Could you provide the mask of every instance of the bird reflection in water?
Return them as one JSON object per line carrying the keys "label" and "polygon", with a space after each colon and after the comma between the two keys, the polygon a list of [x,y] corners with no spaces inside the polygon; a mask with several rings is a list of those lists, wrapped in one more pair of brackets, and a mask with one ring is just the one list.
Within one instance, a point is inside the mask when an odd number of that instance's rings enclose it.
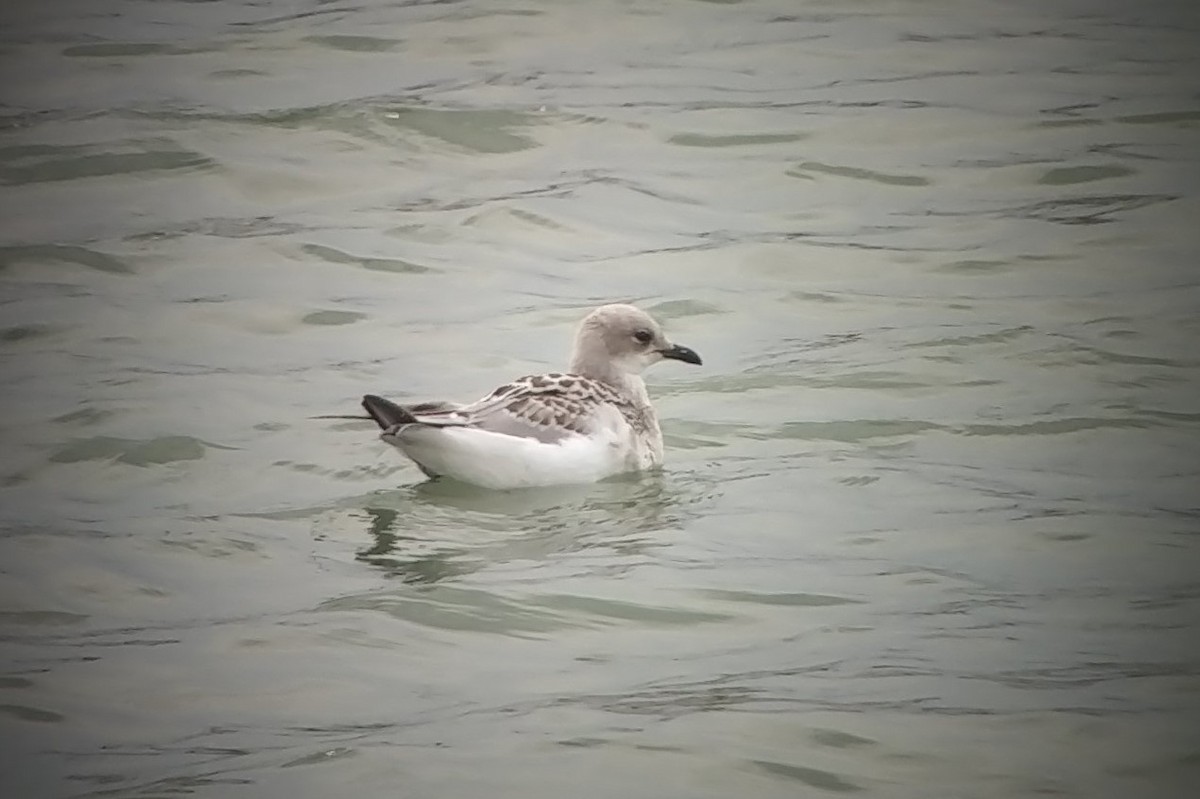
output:
{"label": "bird reflection in water", "polygon": [[658,473],[616,479],[588,486],[487,493],[454,483],[437,481],[370,495],[364,505],[349,512],[356,520],[365,521],[371,544],[356,552],[356,558],[408,583],[428,584],[475,572],[489,564],[518,560],[543,560],[561,554],[603,547],[622,557],[617,563],[628,569],[631,559],[664,542],[662,533],[679,529],[712,498],[706,486]]}

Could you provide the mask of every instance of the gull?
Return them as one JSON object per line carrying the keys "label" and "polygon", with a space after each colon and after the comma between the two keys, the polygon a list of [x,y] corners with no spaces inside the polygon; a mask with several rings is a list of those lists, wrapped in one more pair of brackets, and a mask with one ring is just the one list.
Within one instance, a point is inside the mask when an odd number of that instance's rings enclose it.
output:
{"label": "gull", "polygon": [[429,477],[446,477],[492,490],[592,482],[620,473],[655,469],[663,463],[663,440],[658,420],[640,373],[649,366],[666,358],[699,365],[702,361],[694,350],[669,342],[656,321],[647,312],[628,304],[609,304],[591,311],[578,326],[568,371],[524,376],[501,386],[473,403],[462,405],[443,401],[401,405],[374,395],[365,395],[361,404],[381,428],[381,439],[399,449]]}

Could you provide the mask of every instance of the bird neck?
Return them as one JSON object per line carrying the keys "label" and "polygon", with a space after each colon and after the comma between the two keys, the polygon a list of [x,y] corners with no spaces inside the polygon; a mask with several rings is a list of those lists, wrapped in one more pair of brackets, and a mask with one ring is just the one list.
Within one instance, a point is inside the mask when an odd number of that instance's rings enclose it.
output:
{"label": "bird neck", "polygon": [[626,373],[623,377],[624,383],[623,392],[632,398],[637,406],[645,408],[651,407],[651,405],[645,384],[643,380],[639,375]]}
{"label": "bird neck", "polygon": [[572,359],[569,368],[569,372],[602,382],[630,398],[639,406],[646,406],[650,404],[644,381],[639,375],[624,371],[611,363],[601,365],[587,359],[577,357]]}

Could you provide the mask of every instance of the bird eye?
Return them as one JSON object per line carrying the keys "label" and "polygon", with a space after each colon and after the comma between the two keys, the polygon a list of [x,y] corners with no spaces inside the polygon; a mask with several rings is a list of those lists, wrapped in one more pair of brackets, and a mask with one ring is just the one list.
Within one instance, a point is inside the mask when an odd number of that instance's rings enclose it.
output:
{"label": "bird eye", "polygon": [[653,338],[652,334],[647,330],[642,329],[637,331],[633,334],[635,339],[642,344],[648,344]]}

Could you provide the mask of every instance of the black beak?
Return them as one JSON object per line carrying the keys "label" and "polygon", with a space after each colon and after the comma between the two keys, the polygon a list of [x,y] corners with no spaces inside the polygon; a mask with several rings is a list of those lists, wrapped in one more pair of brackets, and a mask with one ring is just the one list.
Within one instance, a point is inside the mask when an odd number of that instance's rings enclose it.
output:
{"label": "black beak", "polygon": [[659,351],[664,358],[678,360],[687,363],[701,366],[702,362],[700,356],[692,349],[679,345],[673,345],[665,349]]}

